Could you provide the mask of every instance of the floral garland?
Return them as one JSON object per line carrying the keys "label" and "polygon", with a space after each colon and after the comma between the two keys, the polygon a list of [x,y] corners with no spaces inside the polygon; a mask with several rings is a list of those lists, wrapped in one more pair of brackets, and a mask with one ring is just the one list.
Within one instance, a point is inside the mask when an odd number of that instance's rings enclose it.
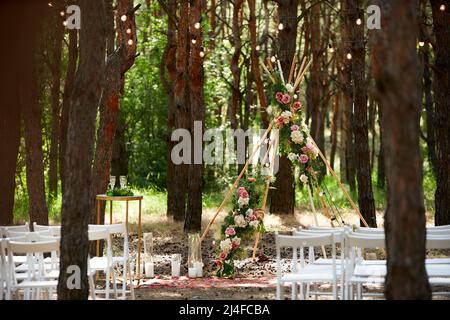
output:
{"label": "floral garland", "polygon": [[279,149],[280,155],[286,156],[294,166],[299,166],[300,170],[300,181],[304,184],[317,184],[316,173],[317,168],[323,165],[318,159],[319,151],[312,139],[310,138],[309,129],[305,122],[302,103],[298,100],[298,96],[293,91],[293,85],[289,84],[283,85],[280,81],[272,85],[273,96],[277,104],[269,108],[270,113],[279,115],[274,120],[274,127],[279,130]]}
{"label": "floral garland", "polygon": [[265,230],[263,221],[264,213],[261,209],[254,209],[258,203],[261,193],[258,189],[261,184],[254,183],[258,180],[255,178],[249,178],[246,183],[244,182],[237,190],[234,200],[235,205],[232,211],[225,217],[224,222],[221,228],[221,233],[220,242],[218,250],[218,257],[215,262],[217,268],[217,276],[222,277],[231,277],[235,274],[234,259],[243,256],[245,253],[241,246],[241,242],[252,237],[257,232],[264,232]]}

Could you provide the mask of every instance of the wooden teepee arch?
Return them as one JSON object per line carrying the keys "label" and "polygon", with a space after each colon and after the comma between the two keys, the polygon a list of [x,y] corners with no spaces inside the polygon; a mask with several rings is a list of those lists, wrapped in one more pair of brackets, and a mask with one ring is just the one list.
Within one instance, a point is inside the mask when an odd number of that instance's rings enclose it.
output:
{"label": "wooden teepee arch", "polygon": [[[201,243],[204,239],[220,213],[238,185],[239,181],[241,180],[247,170],[249,165],[256,154],[260,149],[264,141],[266,140],[273,128],[273,122],[272,120],[269,126],[253,149],[251,156],[249,157],[240,173],[227,193],[224,198],[213,217],[208,224],[201,237],[200,240]],[[337,182],[353,209],[354,209],[365,226],[369,227],[366,221],[362,215],[359,209],[345,189],[337,174],[335,172],[317,145],[313,138],[309,134],[309,137],[318,151],[320,157]],[[294,91],[300,84],[304,75],[311,64],[312,59],[308,64],[306,64],[306,59],[304,59],[300,67],[294,86]],[[270,167],[272,168],[277,150],[278,144],[278,139],[270,141],[268,148],[262,162],[266,160],[269,155],[271,148],[273,148],[273,154],[270,163]],[[266,211],[266,207],[269,189],[271,180],[267,179],[266,184],[262,207],[262,210]],[[253,250],[253,258],[255,258],[256,252],[258,245],[260,235],[259,232],[256,236],[255,243]],[[272,82],[276,82],[270,72],[264,64],[261,64],[262,67],[272,81]],[[324,208],[325,213],[327,212],[325,203],[320,194],[320,190],[318,190],[319,197]],[[295,60],[294,58],[291,73],[295,67]],[[311,191],[308,184],[308,191],[310,195]],[[278,62],[278,66],[281,70],[281,67]],[[280,73],[282,76],[282,72],[280,69]]]}

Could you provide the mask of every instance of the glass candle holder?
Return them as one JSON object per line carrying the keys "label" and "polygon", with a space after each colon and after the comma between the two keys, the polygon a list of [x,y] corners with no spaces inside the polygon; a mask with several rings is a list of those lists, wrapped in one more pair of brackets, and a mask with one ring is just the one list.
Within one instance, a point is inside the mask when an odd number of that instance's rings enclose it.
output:
{"label": "glass candle holder", "polygon": [[172,254],[171,261],[171,265],[172,277],[178,277],[180,276],[181,260],[181,254]]}
{"label": "glass candle holder", "polygon": [[127,177],[125,176],[120,176],[119,180],[120,182],[120,188],[122,189],[126,187],[127,183]]}
{"label": "glass candle holder", "polygon": [[197,233],[193,234],[189,234],[188,237],[188,277],[202,277],[203,273],[203,265],[202,261],[201,250],[200,235]]}
{"label": "glass candle holder", "polygon": [[110,190],[113,190],[115,186],[116,181],[116,177],[112,175],[111,174],[110,179],[109,186]]}

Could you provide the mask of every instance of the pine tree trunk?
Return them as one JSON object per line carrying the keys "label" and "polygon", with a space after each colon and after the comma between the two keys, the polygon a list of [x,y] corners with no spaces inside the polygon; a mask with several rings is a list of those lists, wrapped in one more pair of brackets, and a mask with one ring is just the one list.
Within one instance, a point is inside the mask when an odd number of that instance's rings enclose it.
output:
{"label": "pine tree trunk", "polygon": [[61,193],[64,194],[66,177],[65,170],[65,164],[66,162],[65,157],[67,146],[67,136],[70,107],[70,98],[74,83],[78,56],[78,31],[75,29],[69,31],[68,60],[67,65],[67,69],[65,77],[63,98],[60,124],[59,161],[59,165],[61,185]]}
{"label": "pine tree trunk", "polygon": [[[189,129],[190,125],[189,86],[189,78],[188,69],[190,41],[189,34],[189,0],[182,0],[180,3],[180,14],[178,26],[178,42],[176,64],[177,73],[174,93],[176,108],[175,127],[178,129]],[[173,217],[175,221],[184,221],[185,217],[187,196],[188,174],[188,164],[175,165],[174,174],[177,180],[174,186],[174,190],[173,195],[174,203],[173,207],[174,213]]]}
{"label": "pine tree trunk", "polygon": [[[100,100],[102,75],[105,63],[105,47],[106,39],[104,17],[105,10],[103,1],[79,0],[82,16],[80,35],[80,64],[77,72],[71,99],[67,139],[66,166],[66,186],[62,201],[62,219],[60,265],[60,273],[58,285],[58,300],[74,300],[87,299],[89,291],[87,272],[87,261],[89,248],[88,233],[88,226],[93,199],[92,194],[92,163],[94,152],[95,125],[98,105]],[[70,289],[67,285],[69,279],[68,266],[78,266],[81,278],[81,288]]]}
{"label": "pine tree trunk", "polygon": [[[367,87],[365,75],[365,56],[364,33],[364,24],[358,25],[352,22],[351,26],[352,42],[352,79],[354,94],[354,142],[356,171],[358,190],[358,199],[360,211],[370,227],[377,227],[375,211],[375,206],[372,188],[370,160],[370,152],[368,138],[368,121],[367,116],[368,112],[367,105]],[[364,20],[364,13],[361,0],[349,0],[348,15],[349,21],[355,21],[358,19]]]}
{"label": "pine tree trunk", "polygon": [[166,144],[167,146],[167,175],[166,179],[167,201],[167,217],[173,217],[175,213],[175,200],[174,196],[176,185],[175,166],[171,159],[171,154],[174,144],[171,140],[171,135],[175,127],[175,120],[176,108],[174,96],[174,87],[176,75],[176,54],[177,50],[176,29],[177,27],[174,21],[176,17],[177,5],[176,0],[170,0],[168,3],[168,14],[174,18],[168,18],[167,42],[164,56],[165,58],[164,67],[167,71],[167,80],[164,75],[164,81],[168,98],[168,109],[167,132]]}
{"label": "pine tree trunk", "polygon": [[[278,10],[279,23],[282,23],[284,28],[279,31],[277,40],[278,50],[278,55],[284,75],[285,80],[289,78],[289,74],[292,61],[296,52],[297,30],[298,23],[297,22],[298,0],[283,0],[279,1]],[[274,185],[275,189],[271,191],[270,199],[271,201],[270,212],[284,214],[293,214],[295,205],[295,193],[293,172],[291,162],[283,155],[280,160],[278,173],[276,175],[276,181]]]}
{"label": "pine tree trunk", "polygon": [[[436,151],[437,156],[436,163],[437,172],[436,177],[436,182],[437,186],[435,194],[435,225],[442,225],[450,224],[450,101],[448,97],[450,90],[450,30],[449,26],[450,20],[450,0],[430,0],[432,7],[434,27],[434,32],[436,39],[434,86],[436,109],[435,113]],[[446,10],[441,11],[440,7],[444,3]]]}
{"label": "pine tree trunk", "polygon": [[51,106],[52,104],[52,125],[50,149],[49,162],[49,178],[49,192],[52,196],[56,196],[58,191],[58,156],[60,136],[60,103],[61,69],[62,47],[64,32],[64,27],[60,22],[58,18],[55,30],[54,39],[52,73]]}
{"label": "pine tree trunk", "polygon": [[44,169],[43,156],[43,143],[41,127],[42,127],[42,107],[39,102],[37,85],[38,78],[36,72],[36,60],[31,56],[25,63],[26,67],[29,71],[29,76],[24,79],[24,83],[21,88],[23,120],[24,122],[25,147],[26,151],[26,169],[27,185],[29,200],[29,211],[30,223],[36,222],[41,225],[48,225],[48,212],[45,194]]}
{"label": "pine tree trunk", "polygon": [[[200,142],[204,134],[199,135],[195,135],[194,131],[195,127],[195,122],[199,123],[203,133],[204,109],[204,98],[203,91],[204,81],[203,58],[200,54],[204,50],[202,49],[203,41],[203,35],[202,28],[196,29],[195,27],[191,29],[191,35],[196,41],[195,45],[192,45],[191,50],[189,64],[190,103],[191,113],[191,123],[192,149],[192,163],[189,167],[188,198],[184,228],[185,233],[201,232],[202,206],[203,168],[202,159],[195,159],[196,145],[200,138]],[[202,12],[204,11],[201,0],[192,0],[190,7],[190,12],[189,17],[191,26],[200,21],[201,21]]]}
{"label": "pine tree trunk", "polygon": [[399,0],[394,2],[381,1],[377,2],[382,8],[382,31],[377,33],[373,51],[373,65],[380,108],[383,113],[382,121],[383,141],[386,163],[386,172],[388,179],[388,190],[389,204],[385,214],[385,224],[387,255],[387,271],[385,287],[386,299],[427,299],[431,298],[425,264],[425,245],[426,239],[424,202],[423,204],[421,159],[419,143],[420,120],[420,107],[421,103],[419,66],[416,48],[417,30],[417,1]]}

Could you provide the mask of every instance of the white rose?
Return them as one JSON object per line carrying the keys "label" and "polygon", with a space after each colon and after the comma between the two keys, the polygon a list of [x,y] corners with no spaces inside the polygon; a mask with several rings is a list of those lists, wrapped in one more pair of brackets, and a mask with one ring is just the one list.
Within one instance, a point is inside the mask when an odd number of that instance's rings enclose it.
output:
{"label": "white rose", "polygon": [[247,223],[243,215],[238,215],[234,217],[235,224],[237,227],[241,227],[242,228],[246,227]]}
{"label": "white rose", "polygon": [[292,131],[291,134],[291,139],[294,143],[299,144],[303,142],[304,140],[304,138],[301,132],[299,131]]}
{"label": "white rose", "polygon": [[308,182],[308,177],[304,174],[303,173],[300,177],[300,181],[305,184]]}
{"label": "white rose", "polygon": [[288,83],[289,84],[285,84],[287,85],[285,86],[287,90],[289,93],[293,92],[294,88],[293,85]]}
{"label": "white rose", "polygon": [[231,248],[231,241],[228,237],[227,239],[221,241],[220,244],[220,249],[223,251],[229,251]]}
{"label": "white rose", "polygon": [[248,209],[245,214],[247,216],[251,215],[252,213],[253,215],[253,209]]}
{"label": "white rose", "polygon": [[293,161],[298,158],[298,155],[294,153],[289,153],[288,155],[288,159],[291,161]]}
{"label": "white rose", "polygon": [[240,208],[242,208],[244,206],[249,204],[249,198],[245,198],[239,197],[238,202]]}
{"label": "white rose", "polygon": [[309,132],[309,128],[308,127],[304,121],[305,120],[302,120],[301,125],[302,130],[306,132]]}
{"label": "white rose", "polygon": [[251,221],[249,224],[251,228],[252,227],[254,229],[256,229],[259,225],[259,221],[257,220],[253,220],[255,221]]}
{"label": "white rose", "polygon": [[292,113],[289,111],[284,111],[281,113],[281,117],[283,118],[285,124],[288,124],[290,121],[291,116],[292,118]]}
{"label": "white rose", "polygon": [[234,237],[232,241],[234,243],[238,245],[239,246],[241,242],[241,239],[238,237]]}

